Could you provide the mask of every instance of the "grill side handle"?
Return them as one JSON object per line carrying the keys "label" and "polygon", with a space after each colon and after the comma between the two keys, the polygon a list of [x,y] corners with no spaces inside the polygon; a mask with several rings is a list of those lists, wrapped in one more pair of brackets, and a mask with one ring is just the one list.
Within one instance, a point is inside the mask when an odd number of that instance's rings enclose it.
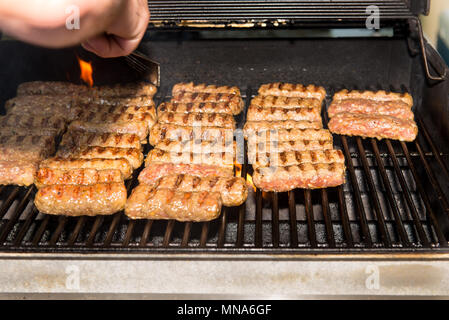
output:
{"label": "grill side handle", "polygon": [[[423,61],[424,69],[426,76],[427,80],[433,83],[441,82],[447,79],[447,67],[443,60],[436,50],[430,45],[424,37],[421,23],[420,19],[416,17],[409,20],[409,27],[410,33],[409,42],[409,46],[411,46],[410,40],[416,39],[419,45],[419,50],[421,54]],[[432,57],[431,61],[428,60],[428,57]]]}

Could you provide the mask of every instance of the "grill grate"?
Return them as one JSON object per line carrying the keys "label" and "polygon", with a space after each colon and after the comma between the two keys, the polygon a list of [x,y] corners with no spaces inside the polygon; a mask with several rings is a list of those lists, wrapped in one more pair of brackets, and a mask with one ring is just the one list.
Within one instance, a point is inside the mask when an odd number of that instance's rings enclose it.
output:
{"label": "grill grate", "polygon": [[[40,214],[32,203],[36,191],[35,187],[0,186],[0,252],[136,252],[159,253],[191,252],[270,253],[338,253],[361,252],[369,253],[408,252],[448,252],[448,222],[449,204],[444,191],[448,187],[449,173],[446,163],[448,156],[439,151],[423,121],[418,116],[419,135],[415,142],[408,143],[352,137],[336,136],[333,143],[345,153],[347,168],[347,181],[344,186],[319,190],[296,190],[285,193],[250,192],[248,201],[240,207],[224,208],[219,220],[202,223],[183,223],[174,221],[130,220],[122,213],[103,217],[58,217]],[[240,176],[245,177],[253,171],[246,158]],[[126,185],[129,192],[137,183],[137,172]],[[247,105],[254,92],[249,87],[243,95]],[[323,111],[323,119],[327,124],[327,113]],[[162,93],[158,101],[168,98]],[[243,115],[239,120],[240,127],[244,122]],[[330,98],[335,90],[328,90]]]}
{"label": "grill grate", "polygon": [[257,1],[222,0],[218,1],[179,1],[148,1],[151,14],[150,25],[156,27],[177,25],[181,27],[204,24],[216,24],[220,26],[236,26],[240,23],[250,23],[264,27],[268,25],[279,26],[306,22],[341,21],[364,21],[371,14],[366,12],[368,6],[377,5],[382,20],[392,20],[407,19],[420,14],[425,14],[427,9],[425,3],[413,6],[408,1],[400,0],[377,0],[353,1],[349,0],[319,1],[310,0],[306,1],[296,0],[274,1],[269,0]]}

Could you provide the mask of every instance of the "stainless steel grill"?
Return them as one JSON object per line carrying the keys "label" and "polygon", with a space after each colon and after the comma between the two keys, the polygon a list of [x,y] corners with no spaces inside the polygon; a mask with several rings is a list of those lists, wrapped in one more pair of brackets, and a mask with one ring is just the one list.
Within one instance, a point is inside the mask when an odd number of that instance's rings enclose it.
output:
{"label": "stainless steel grill", "polygon": [[277,1],[268,0],[260,1],[221,0],[217,1],[205,0],[207,1],[149,1],[149,6],[151,13],[150,25],[156,27],[171,27],[175,26],[182,27],[209,27],[213,25],[223,27],[238,27],[250,23],[252,27],[265,27],[273,25],[284,27],[314,23],[338,23],[338,21],[364,21],[371,13],[365,10],[371,5],[376,5],[380,12],[384,21],[391,21],[410,18],[416,15],[428,12],[429,4],[423,1],[387,0],[373,1],[369,0],[363,1],[340,0],[334,1],[325,0],[317,1],[299,1],[295,0]]}

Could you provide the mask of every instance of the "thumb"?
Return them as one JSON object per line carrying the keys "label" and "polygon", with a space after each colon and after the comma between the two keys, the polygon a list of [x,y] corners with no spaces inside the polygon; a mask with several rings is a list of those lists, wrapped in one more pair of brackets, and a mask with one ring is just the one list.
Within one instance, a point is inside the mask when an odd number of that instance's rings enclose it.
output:
{"label": "thumb", "polygon": [[128,55],[134,51],[137,47],[140,41],[134,40],[129,40],[121,38],[116,36],[110,35],[101,35],[90,39],[82,43],[83,48],[96,54],[101,57],[105,58],[109,58],[123,56]]}

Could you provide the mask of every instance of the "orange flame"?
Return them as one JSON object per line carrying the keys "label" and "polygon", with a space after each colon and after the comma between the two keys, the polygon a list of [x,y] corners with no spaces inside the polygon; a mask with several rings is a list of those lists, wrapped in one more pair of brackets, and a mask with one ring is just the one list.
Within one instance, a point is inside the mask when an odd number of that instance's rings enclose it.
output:
{"label": "orange flame", "polygon": [[[237,177],[241,177],[242,173],[242,164],[237,164],[239,163],[234,162],[235,170],[235,176]],[[256,188],[253,182],[252,178],[253,177],[249,174],[246,175],[247,185],[251,187],[256,191]]]}
{"label": "orange flame", "polygon": [[253,182],[252,177],[250,174],[247,174],[246,181],[247,179],[247,184],[248,184],[253,188],[254,192],[256,192],[256,188]]}
{"label": "orange flame", "polygon": [[240,177],[241,175],[242,169],[242,165],[235,162],[234,161],[235,171],[235,175],[236,177]]}
{"label": "orange flame", "polygon": [[78,59],[79,63],[81,72],[81,75],[80,76],[83,81],[91,87],[93,87],[94,82],[93,81],[93,71],[92,64],[91,62],[87,62],[79,58]]}

